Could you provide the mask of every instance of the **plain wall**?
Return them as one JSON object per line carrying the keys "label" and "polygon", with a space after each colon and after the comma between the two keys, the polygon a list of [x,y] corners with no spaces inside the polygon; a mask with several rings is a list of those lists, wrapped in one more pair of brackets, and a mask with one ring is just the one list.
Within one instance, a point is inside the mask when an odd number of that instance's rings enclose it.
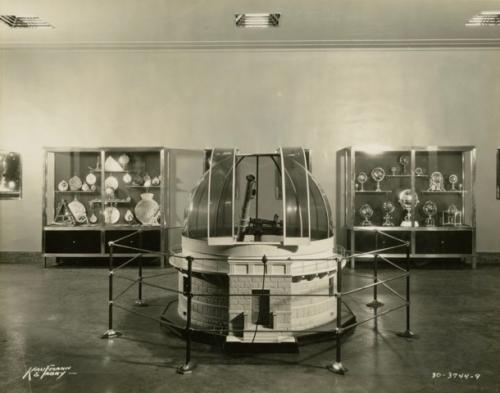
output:
{"label": "plain wall", "polygon": [[0,201],[0,251],[41,251],[41,214],[44,146],[158,146],[196,148],[237,146],[244,152],[269,152],[280,146],[304,146],[312,149],[313,171],[325,189],[333,206],[335,179],[335,152],[344,146],[364,144],[403,145],[476,145],[478,150],[476,194],[477,202],[478,250],[485,252],[500,251],[500,241],[497,229],[500,218],[500,202],[495,199],[495,152],[500,143],[500,109],[500,52],[493,50],[419,50],[244,51],[202,50],[196,51],[140,50],[14,50],[0,51],[0,147],[21,152],[23,161],[23,199],[18,201]]}

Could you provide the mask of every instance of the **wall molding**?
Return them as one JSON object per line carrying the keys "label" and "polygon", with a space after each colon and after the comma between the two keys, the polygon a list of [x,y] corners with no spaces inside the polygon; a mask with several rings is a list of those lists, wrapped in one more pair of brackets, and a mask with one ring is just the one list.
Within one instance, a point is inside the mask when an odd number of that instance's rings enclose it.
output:
{"label": "wall molding", "polygon": [[0,43],[0,49],[5,50],[41,49],[54,50],[93,50],[97,49],[106,50],[191,50],[216,49],[225,50],[243,49],[266,50],[335,49],[397,49],[416,50],[420,49],[473,48],[479,49],[484,48],[500,48],[500,39],[482,39],[414,39],[410,40],[404,39],[374,40],[296,40],[238,41],[143,41],[121,42],[60,42],[46,43],[38,42]]}

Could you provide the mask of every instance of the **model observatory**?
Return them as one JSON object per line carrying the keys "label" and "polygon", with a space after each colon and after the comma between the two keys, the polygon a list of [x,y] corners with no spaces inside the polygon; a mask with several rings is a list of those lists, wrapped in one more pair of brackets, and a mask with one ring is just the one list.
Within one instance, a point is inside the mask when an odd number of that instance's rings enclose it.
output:
{"label": "model observatory", "polygon": [[[179,290],[183,291],[187,265],[186,256],[192,256],[192,324],[201,328],[223,332],[228,342],[257,343],[295,342],[298,331],[316,328],[331,323],[336,317],[336,299],[335,294],[337,267],[331,209],[325,194],[310,172],[308,151],[301,148],[280,148],[269,154],[241,154],[235,149],[214,149],[207,152],[206,171],[191,194],[182,235],[182,251],[170,259],[170,263],[179,269],[178,280]],[[180,293],[177,311],[182,318],[186,319],[187,297]]]}

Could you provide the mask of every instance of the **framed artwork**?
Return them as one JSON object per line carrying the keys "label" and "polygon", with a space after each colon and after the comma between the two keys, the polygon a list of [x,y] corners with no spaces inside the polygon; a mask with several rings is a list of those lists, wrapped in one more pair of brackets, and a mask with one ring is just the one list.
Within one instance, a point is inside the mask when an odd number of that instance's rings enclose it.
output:
{"label": "framed artwork", "polygon": [[22,195],[22,181],[21,158],[20,153],[0,150],[0,199],[20,199]]}

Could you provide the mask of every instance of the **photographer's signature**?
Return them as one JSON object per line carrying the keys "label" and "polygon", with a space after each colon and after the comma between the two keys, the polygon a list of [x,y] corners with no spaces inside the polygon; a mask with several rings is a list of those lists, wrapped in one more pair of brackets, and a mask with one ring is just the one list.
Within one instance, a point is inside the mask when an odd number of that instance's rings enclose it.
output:
{"label": "photographer's signature", "polygon": [[54,378],[57,380],[61,378],[66,375],[76,375],[77,373],[72,371],[72,366],[57,366],[53,364],[51,364],[41,367],[35,366],[28,369],[23,375],[22,379],[26,379],[29,381],[36,379],[40,380],[48,378]]}

